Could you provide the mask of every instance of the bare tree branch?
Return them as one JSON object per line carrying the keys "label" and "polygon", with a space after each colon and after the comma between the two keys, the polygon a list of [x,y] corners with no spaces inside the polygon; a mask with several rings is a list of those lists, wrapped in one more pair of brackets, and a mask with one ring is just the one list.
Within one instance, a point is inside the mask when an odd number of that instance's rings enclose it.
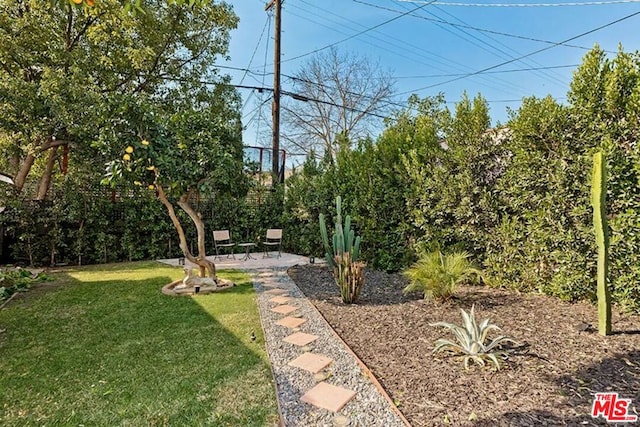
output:
{"label": "bare tree branch", "polygon": [[295,93],[307,98],[306,103],[298,100],[287,101],[283,106],[284,140],[293,146],[309,152],[313,149],[318,153],[329,153],[331,160],[336,156],[336,139],[341,135],[353,141],[368,136],[380,122],[380,116],[386,113],[393,90],[393,81],[390,74],[384,72],[366,58],[348,54],[341,54],[335,48],[314,57],[303,66],[293,78]]}

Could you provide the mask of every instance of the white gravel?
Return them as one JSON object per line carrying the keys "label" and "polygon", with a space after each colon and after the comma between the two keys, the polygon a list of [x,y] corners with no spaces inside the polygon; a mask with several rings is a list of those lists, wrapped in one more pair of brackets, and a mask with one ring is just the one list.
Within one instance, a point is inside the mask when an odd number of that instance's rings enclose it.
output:
{"label": "white gravel", "polygon": [[[265,334],[266,345],[277,385],[278,398],[285,426],[337,426],[335,425],[402,427],[406,425],[360,367],[354,356],[334,334],[330,327],[318,312],[289,277],[285,268],[272,268],[252,271],[254,284],[257,294],[259,309]],[[333,359],[333,363],[322,371],[327,374],[325,381],[330,384],[346,388],[356,392],[355,397],[337,414],[300,401],[303,394],[320,382],[314,378],[314,374],[298,368],[287,366],[288,362],[307,351],[311,351]],[[287,303],[299,308],[292,316],[304,318],[308,321],[295,330],[275,324],[284,316],[269,310],[277,305],[268,301],[275,296],[264,292],[272,288],[264,286],[274,284],[279,288],[287,290],[292,299]],[[318,339],[303,348],[281,341],[298,329],[302,332],[317,335]]]}

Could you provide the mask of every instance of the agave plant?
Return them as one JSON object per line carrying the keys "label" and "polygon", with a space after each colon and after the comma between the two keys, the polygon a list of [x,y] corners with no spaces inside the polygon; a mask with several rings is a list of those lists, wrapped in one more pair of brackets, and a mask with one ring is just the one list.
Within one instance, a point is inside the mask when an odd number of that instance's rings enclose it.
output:
{"label": "agave plant", "polygon": [[483,319],[480,323],[477,323],[475,317],[475,309],[473,305],[469,314],[461,309],[464,324],[461,326],[445,322],[437,322],[429,326],[444,327],[449,329],[454,333],[457,342],[442,338],[436,341],[433,353],[448,351],[458,354],[464,355],[464,363],[465,369],[469,369],[469,362],[473,362],[485,367],[486,361],[492,362],[497,371],[500,369],[499,357],[505,357],[509,351],[500,347],[507,342],[518,344],[512,339],[502,335],[495,338],[485,345],[489,332],[493,330],[501,330],[496,324],[491,324],[488,318]]}
{"label": "agave plant", "polygon": [[444,254],[438,250],[423,255],[417,263],[403,273],[410,280],[410,284],[404,289],[405,293],[416,291],[423,291],[425,299],[430,299],[445,300],[451,297],[460,283],[477,280],[482,275],[482,271],[476,268],[469,260],[469,254],[465,252],[456,252],[449,254]]}

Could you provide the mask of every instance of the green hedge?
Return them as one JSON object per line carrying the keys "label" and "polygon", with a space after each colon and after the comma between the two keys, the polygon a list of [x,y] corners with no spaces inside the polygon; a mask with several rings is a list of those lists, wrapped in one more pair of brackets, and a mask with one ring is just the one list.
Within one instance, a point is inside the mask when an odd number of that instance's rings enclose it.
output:
{"label": "green hedge", "polygon": [[382,135],[377,140],[345,145],[334,163],[309,161],[290,182],[286,197],[285,221],[298,240],[298,251],[319,251],[317,215],[324,211],[330,217],[334,197],[341,194],[363,240],[363,257],[372,267],[390,270],[402,270],[414,260],[416,254],[432,248],[469,251],[486,269],[490,284],[525,291],[541,292],[568,300],[595,299],[595,239],[589,195],[592,152],[599,148],[605,153],[610,173],[607,198],[611,240],[610,281],[615,302],[628,310],[640,311],[640,186],[640,55],[621,52],[608,60],[601,49],[592,50],[575,73],[566,105],[557,104],[552,98],[527,98],[506,124],[491,131],[488,104],[481,96],[462,99],[451,113],[441,97],[419,99],[412,96],[408,109],[389,119]]}
{"label": "green hedge", "polygon": [[[39,202],[15,198],[8,209],[1,217],[7,238],[13,240],[9,259],[22,265],[87,264],[166,258],[182,256],[176,231],[164,207],[151,191],[139,188],[114,193],[103,187],[96,187],[84,178],[69,175],[53,186],[49,200]],[[206,241],[208,254],[214,254],[212,229],[230,229],[234,241],[257,241],[257,236],[264,236],[267,228],[281,227],[282,191],[258,188],[246,198],[219,197],[215,199],[208,198],[193,203],[202,216],[207,230]],[[196,244],[195,228],[189,218],[178,207],[177,212],[181,220],[189,242]]]}

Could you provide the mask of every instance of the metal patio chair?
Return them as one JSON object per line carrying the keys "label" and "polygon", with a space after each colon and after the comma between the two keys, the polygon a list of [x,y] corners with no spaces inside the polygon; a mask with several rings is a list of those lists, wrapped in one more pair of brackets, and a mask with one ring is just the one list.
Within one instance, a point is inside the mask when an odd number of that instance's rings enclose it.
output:
{"label": "metal patio chair", "polygon": [[226,248],[231,248],[231,253],[227,253],[227,258],[231,256],[235,259],[234,249],[236,245],[231,239],[229,230],[214,230],[213,233],[215,252],[214,260],[221,257],[220,251]]}
{"label": "metal patio chair", "polygon": [[268,229],[266,233],[266,240],[262,244],[264,249],[264,253],[263,258],[269,257],[270,250],[275,251],[276,247],[278,252],[276,257],[278,258],[281,257],[282,231],[282,229]]}

